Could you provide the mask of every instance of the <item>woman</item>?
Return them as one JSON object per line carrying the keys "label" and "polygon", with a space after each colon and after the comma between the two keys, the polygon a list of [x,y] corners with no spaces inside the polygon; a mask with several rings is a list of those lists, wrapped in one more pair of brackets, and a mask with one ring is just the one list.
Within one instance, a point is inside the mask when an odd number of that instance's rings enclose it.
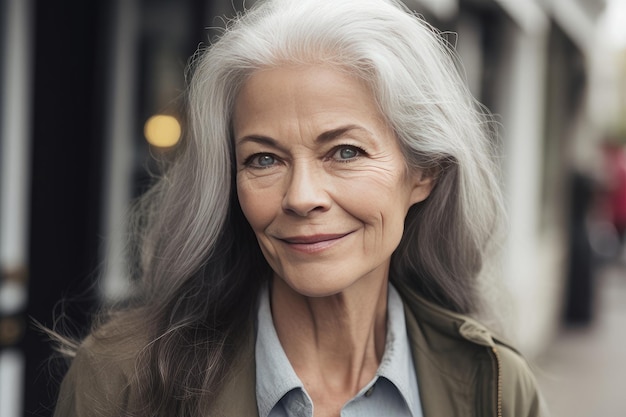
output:
{"label": "woman", "polygon": [[110,312],[78,348],[61,390],[56,416],[322,416],[375,415],[398,416],[539,416],[539,402],[533,378],[523,360],[468,315],[477,315],[483,306],[481,285],[501,218],[501,199],[492,158],[489,124],[457,75],[454,58],[438,33],[393,0],[272,0],[261,2],[229,26],[218,41],[197,57],[188,92],[188,134],[176,160],[141,205],[141,281],[137,298],[125,310]]}

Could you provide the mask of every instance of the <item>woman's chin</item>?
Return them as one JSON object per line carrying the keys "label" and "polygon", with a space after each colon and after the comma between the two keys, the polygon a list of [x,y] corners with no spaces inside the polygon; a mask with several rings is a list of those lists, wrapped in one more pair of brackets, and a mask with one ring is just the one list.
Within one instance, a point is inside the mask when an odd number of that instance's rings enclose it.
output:
{"label": "woman's chin", "polygon": [[[366,287],[371,290],[375,291],[371,284],[373,284],[371,277],[356,276],[352,275],[343,277],[336,274],[329,274],[330,278],[324,278],[324,274],[317,274],[305,275],[299,274],[289,276],[285,278],[278,276],[275,277],[275,281],[281,281],[278,284],[275,282],[274,286],[283,290],[291,291],[302,296],[314,298],[319,298],[331,296],[360,289],[367,291]],[[378,288],[376,284],[373,287]]]}
{"label": "woman's chin", "polygon": [[278,289],[287,290],[299,295],[302,296],[314,298],[328,297],[342,292],[351,287],[355,282],[351,280],[345,280],[331,279],[333,280],[321,279],[319,275],[310,277],[302,276],[293,277],[286,279],[279,277],[275,278],[276,281],[280,281],[280,283],[275,283],[274,286]]}

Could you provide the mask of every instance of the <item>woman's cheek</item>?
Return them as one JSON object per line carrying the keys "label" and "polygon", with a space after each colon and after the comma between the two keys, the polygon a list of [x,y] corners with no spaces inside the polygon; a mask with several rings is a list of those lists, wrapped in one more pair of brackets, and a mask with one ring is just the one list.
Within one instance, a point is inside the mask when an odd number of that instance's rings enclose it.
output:
{"label": "woman's cheek", "polygon": [[256,233],[260,231],[270,222],[273,217],[274,207],[276,205],[274,192],[268,187],[259,187],[256,180],[244,179],[240,179],[237,184],[238,199],[244,215]]}

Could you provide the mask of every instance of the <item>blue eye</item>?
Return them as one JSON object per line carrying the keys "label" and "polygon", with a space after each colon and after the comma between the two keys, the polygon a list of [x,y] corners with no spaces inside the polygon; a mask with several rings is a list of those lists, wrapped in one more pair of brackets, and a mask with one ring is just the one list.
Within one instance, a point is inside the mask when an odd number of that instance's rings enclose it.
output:
{"label": "blue eye", "polygon": [[270,155],[266,154],[264,154],[256,157],[256,165],[260,167],[267,167],[272,165],[276,162],[274,157]]}
{"label": "blue eye", "polygon": [[245,159],[243,163],[244,166],[257,169],[268,168],[272,167],[278,162],[276,157],[274,155],[266,153],[258,153],[252,155]]}
{"label": "blue eye", "polygon": [[341,146],[334,152],[333,158],[339,161],[348,161],[356,158],[362,154],[362,151],[357,148],[353,146]]}

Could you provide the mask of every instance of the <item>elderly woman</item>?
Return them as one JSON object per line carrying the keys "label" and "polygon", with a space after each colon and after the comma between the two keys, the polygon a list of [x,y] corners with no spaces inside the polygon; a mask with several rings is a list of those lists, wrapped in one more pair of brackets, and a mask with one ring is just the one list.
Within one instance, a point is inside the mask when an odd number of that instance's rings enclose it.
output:
{"label": "elderly woman", "polygon": [[231,24],[216,43],[197,56],[188,92],[188,133],[176,159],[141,204],[141,278],[136,298],[124,309],[107,312],[89,337],[76,348],[73,363],[63,382],[56,411],[56,416],[428,416],[536,416],[540,405],[533,378],[523,359],[474,319],[485,304],[481,285],[500,224],[502,207],[493,160],[488,118],[481,112],[457,73],[453,55],[436,31],[393,0],[272,0],[261,2]]}

